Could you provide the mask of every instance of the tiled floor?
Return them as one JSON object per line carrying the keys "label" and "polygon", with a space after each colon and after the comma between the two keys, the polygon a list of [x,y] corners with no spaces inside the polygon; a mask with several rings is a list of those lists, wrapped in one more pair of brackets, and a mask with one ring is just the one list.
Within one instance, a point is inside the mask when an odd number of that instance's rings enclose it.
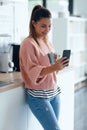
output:
{"label": "tiled floor", "polygon": [[75,125],[74,130],[87,130],[87,86],[84,87],[81,87],[81,88],[75,91],[75,96],[74,100],[75,98],[75,102],[74,117],[74,127]]}

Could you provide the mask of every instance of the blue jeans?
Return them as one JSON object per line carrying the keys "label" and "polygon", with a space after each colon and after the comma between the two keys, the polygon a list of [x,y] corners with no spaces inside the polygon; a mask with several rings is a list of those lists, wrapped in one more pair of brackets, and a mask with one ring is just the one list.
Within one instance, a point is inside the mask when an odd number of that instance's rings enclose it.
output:
{"label": "blue jeans", "polygon": [[45,98],[46,99],[42,98],[34,97],[28,94],[27,95],[27,102],[32,112],[38,120],[44,129],[45,130],[60,130],[58,123],[59,113],[60,104],[60,100],[59,95],[56,96],[52,98],[47,99]]}

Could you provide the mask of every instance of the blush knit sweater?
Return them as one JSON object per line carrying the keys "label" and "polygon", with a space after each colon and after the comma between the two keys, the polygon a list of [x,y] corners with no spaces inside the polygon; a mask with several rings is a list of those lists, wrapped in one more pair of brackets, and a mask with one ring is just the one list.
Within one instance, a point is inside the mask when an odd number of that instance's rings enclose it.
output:
{"label": "blush knit sweater", "polygon": [[46,67],[51,65],[49,60],[48,53],[50,53],[49,49],[48,48],[45,44],[41,43],[40,43],[42,47],[42,49],[40,49],[40,48],[37,44],[35,40],[31,37],[28,37],[24,39],[21,44],[20,49],[20,54],[19,52],[20,59],[19,57],[20,61],[20,69],[23,81],[24,81],[25,85],[26,88],[34,90],[51,90],[56,89],[57,83],[56,84],[57,80],[56,75],[56,71],[51,73],[44,76],[40,76],[40,73],[42,69]]}

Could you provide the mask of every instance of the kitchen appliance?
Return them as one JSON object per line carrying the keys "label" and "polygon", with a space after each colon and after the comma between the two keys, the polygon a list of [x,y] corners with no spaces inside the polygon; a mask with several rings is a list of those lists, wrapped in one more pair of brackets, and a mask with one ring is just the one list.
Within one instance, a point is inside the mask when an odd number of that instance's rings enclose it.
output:
{"label": "kitchen appliance", "polygon": [[12,72],[13,71],[14,63],[12,61],[12,56],[11,49],[11,45],[9,45],[11,44],[0,47],[0,72]]}
{"label": "kitchen appliance", "polygon": [[12,72],[13,70],[14,64],[11,60],[10,55],[9,53],[0,53],[0,72]]}
{"label": "kitchen appliance", "polygon": [[12,60],[14,64],[13,70],[16,71],[20,71],[19,60],[19,56],[20,44],[14,43],[10,46],[12,46]]}
{"label": "kitchen appliance", "polygon": [[12,61],[12,48],[10,42],[11,44],[11,35],[7,34],[0,34],[0,72],[12,72],[13,71],[14,63]]}
{"label": "kitchen appliance", "polygon": [[13,43],[11,39],[11,36],[7,34],[0,34],[0,72],[9,72],[16,71],[20,71],[19,62],[19,53],[20,45],[17,43]]}

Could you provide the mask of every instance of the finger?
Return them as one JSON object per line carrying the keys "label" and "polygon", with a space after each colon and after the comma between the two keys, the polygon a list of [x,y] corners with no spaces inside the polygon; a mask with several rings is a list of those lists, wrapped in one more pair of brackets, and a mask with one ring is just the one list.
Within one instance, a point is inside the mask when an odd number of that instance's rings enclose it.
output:
{"label": "finger", "polygon": [[67,60],[67,57],[62,57],[62,60]]}
{"label": "finger", "polygon": [[65,60],[64,59],[63,64],[66,66],[68,66],[69,62],[69,59]]}
{"label": "finger", "polygon": [[61,55],[58,55],[58,57],[61,57]]}

